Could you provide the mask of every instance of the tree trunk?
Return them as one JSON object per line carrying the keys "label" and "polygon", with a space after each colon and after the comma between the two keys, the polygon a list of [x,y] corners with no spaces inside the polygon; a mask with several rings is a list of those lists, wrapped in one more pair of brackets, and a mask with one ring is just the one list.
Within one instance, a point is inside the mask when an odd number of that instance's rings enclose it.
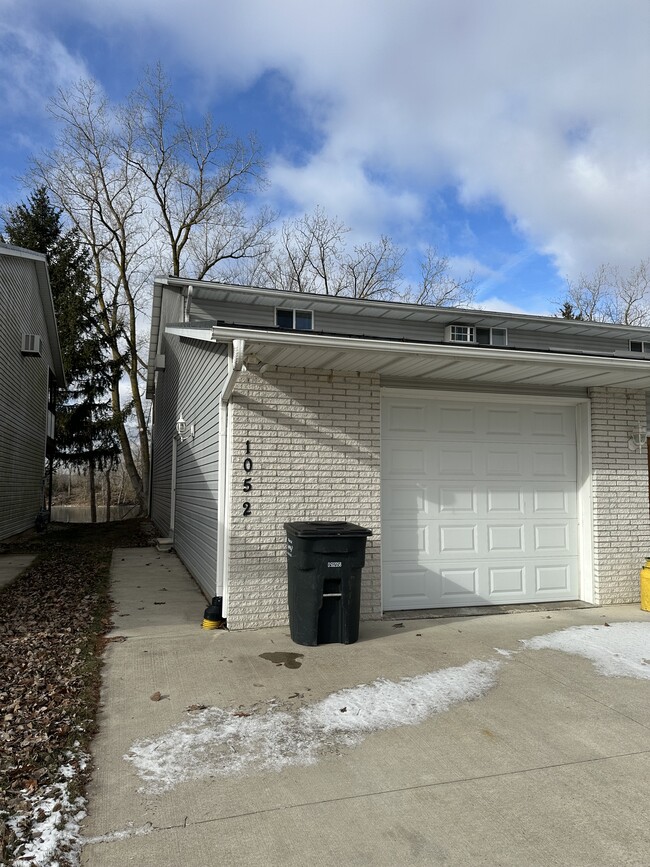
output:
{"label": "tree trunk", "polygon": [[105,474],[106,478],[106,490],[105,494],[106,510],[106,523],[111,521],[111,469],[107,469]]}
{"label": "tree trunk", "polygon": [[96,494],[95,476],[94,463],[92,459],[89,462],[88,472],[89,476],[89,489],[90,499],[91,521],[94,525],[97,521]]}

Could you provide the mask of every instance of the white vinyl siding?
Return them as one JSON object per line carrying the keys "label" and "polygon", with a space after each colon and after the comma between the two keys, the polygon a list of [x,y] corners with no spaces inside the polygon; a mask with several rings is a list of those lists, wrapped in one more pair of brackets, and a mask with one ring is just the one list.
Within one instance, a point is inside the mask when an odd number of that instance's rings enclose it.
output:
{"label": "white vinyl siding", "polygon": [[166,369],[157,377],[154,436],[152,519],[162,533],[170,534],[172,483],[172,448],[176,421],[181,412],[189,427],[194,424],[195,435],[177,443],[176,465],[175,516],[173,537],[175,550],[208,597],[214,596],[216,588],[219,443],[219,397],[227,371],[227,352],[225,347],[169,336],[165,340]]}

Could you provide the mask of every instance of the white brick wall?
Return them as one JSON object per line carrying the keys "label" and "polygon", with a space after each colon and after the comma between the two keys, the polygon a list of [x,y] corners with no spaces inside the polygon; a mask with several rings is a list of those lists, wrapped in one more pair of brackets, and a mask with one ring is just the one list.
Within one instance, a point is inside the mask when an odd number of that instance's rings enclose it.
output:
{"label": "white brick wall", "polygon": [[644,392],[620,389],[594,388],[590,391],[591,402],[594,583],[594,603],[605,604],[637,602],[639,598],[639,571],[650,552],[650,530],[648,502],[648,465],[645,437],[641,449],[631,450],[628,443],[631,434],[638,434],[639,423],[644,434],[646,429],[646,401]]}
{"label": "white brick wall", "polygon": [[[233,450],[229,595],[229,627],[238,628],[284,625],[288,622],[285,521],[305,520],[347,520],[371,529],[362,576],[361,618],[370,619],[381,617],[380,532],[380,409],[378,377],[359,374],[299,369],[267,370],[262,377],[250,371],[239,378],[233,400]],[[244,471],[247,439],[250,443],[251,471]],[[251,478],[252,490],[245,494],[243,487],[245,477]],[[243,502],[250,502],[250,517],[243,516]]]}

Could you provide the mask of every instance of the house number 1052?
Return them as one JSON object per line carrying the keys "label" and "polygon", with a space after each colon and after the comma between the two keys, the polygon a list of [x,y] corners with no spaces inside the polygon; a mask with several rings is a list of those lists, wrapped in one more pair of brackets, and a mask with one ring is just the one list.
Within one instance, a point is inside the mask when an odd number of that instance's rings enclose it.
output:
{"label": "house number 1052", "polygon": [[[251,472],[253,472],[253,462],[250,456],[250,441],[246,440],[246,456],[243,462],[243,468],[246,475],[243,481],[243,491],[247,493],[253,489]],[[243,504],[243,516],[247,517],[251,516],[251,503],[246,500]]]}

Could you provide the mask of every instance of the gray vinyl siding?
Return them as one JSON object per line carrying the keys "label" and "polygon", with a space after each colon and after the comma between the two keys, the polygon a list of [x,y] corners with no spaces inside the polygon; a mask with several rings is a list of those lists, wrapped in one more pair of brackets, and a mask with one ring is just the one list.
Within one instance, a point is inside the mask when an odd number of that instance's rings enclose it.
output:
{"label": "gray vinyl siding", "polygon": [[[428,322],[418,322],[416,318],[410,319],[408,313],[401,319],[386,316],[385,318],[341,312],[331,313],[315,310],[313,316],[314,330],[329,333],[392,339],[399,338],[428,342],[442,342],[444,338],[444,325]],[[627,352],[629,347],[628,341],[596,336],[591,337],[557,334],[552,332],[552,324],[543,329],[508,328],[508,346],[521,349],[545,350],[550,349],[599,353]],[[192,322],[214,323],[218,320],[228,324],[245,325],[253,327],[275,327],[275,307],[261,304],[223,302],[204,299],[193,300],[190,318]],[[300,300],[292,296],[278,306],[300,309]],[[458,323],[473,324],[472,313],[463,312],[458,315]],[[507,321],[502,321],[500,327],[508,327]],[[477,311],[476,319],[484,315],[481,311]],[[308,296],[313,302],[314,296]]]}
{"label": "gray vinyl siding", "polygon": [[157,374],[154,420],[154,451],[152,489],[152,519],[164,536],[170,533],[172,471],[172,446],[176,421],[181,412],[188,425],[195,424],[195,437],[177,443],[174,549],[208,597],[215,595],[217,551],[219,442],[219,398],[228,369],[227,347],[165,335],[159,348],[166,358],[165,371]]}
{"label": "gray vinyl siding", "polygon": [[[34,263],[30,259],[0,254],[0,540],[33,526],[42,501],[45,468],[48,377],[53,361]],[[21,350],[23,333],[40,335],[42,339],[42,356],[23,356]]]}

